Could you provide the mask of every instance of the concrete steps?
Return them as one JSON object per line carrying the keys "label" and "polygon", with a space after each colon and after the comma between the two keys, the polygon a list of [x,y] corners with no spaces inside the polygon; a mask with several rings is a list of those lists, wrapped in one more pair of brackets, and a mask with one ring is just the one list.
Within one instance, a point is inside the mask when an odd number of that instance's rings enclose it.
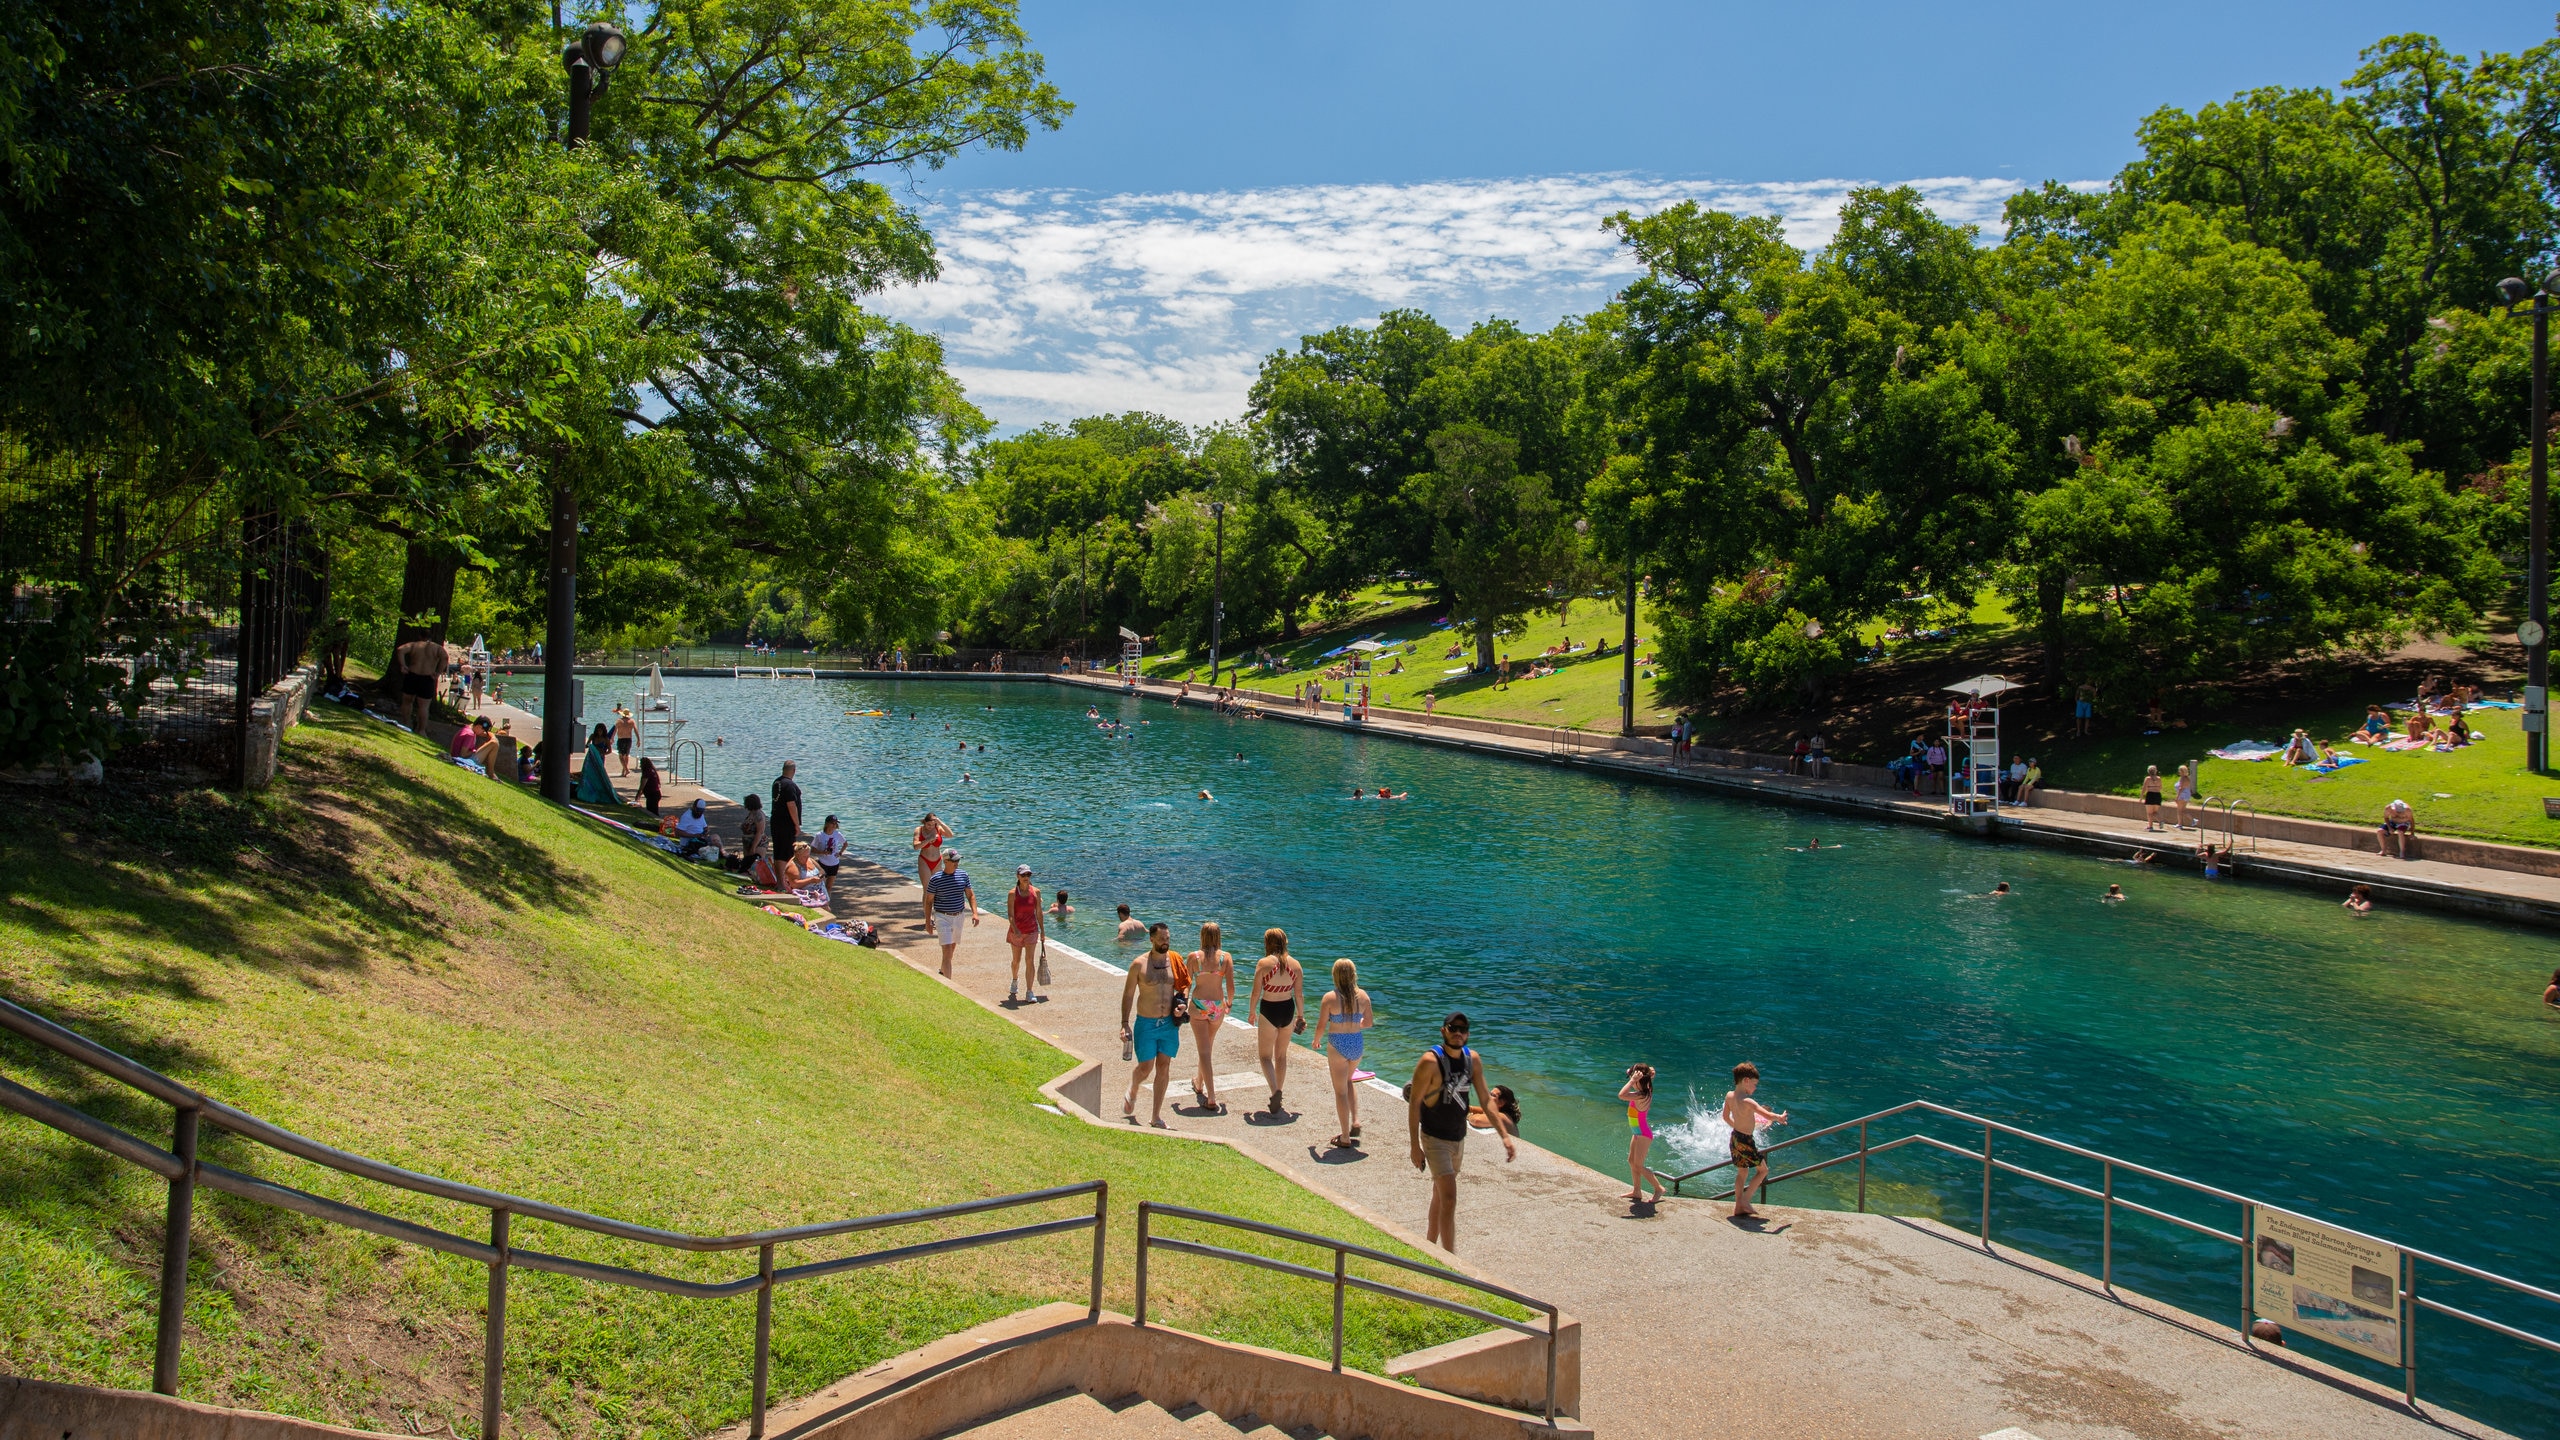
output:
{"label": "concrete steps", "polygon": [[1249,1415],[1234,1423],[1196,1404],[1170,1411],[1133,1395],[1108,1404],[1081,1392],[1066,1392],[947,1434],[944,1440],[1333,1440],[1310,1426],[1286,1432]]}

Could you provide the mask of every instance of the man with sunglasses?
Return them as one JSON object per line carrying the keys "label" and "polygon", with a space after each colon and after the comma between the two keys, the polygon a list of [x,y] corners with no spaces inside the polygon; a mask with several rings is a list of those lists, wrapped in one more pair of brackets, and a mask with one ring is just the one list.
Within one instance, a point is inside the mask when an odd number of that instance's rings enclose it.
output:
{"label": "man with sunglasses", "polygon": [[[1464,1013],[1452,1013],[1442,1025],[1442,1042],[1426,1050],[1418,1062],[1411,1085],[1407,1087],[1410,1157],[1417,1170],[1427,1170],[1433,1185],[1427,1232],[1429,1240],[1454,1254],[1457,1186],[1468,1129],[1471,1090],[1491,1098],[1479,1055],[1468,1046],[1472,1025]],[[1484,1112],[1504,1147],[1506,1163],[1516,1160],[1516,1144],[1505,1115],[1488,1103]]]}

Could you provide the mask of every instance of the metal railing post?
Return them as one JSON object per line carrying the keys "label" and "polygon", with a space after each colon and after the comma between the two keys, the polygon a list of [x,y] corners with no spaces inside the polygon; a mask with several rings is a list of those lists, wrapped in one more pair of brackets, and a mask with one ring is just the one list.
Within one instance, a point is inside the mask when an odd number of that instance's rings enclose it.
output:
{"label": "metal railing post", "polygon": [[759,1279],[757,1301],[750,1440],[759,1440],[764,1435],[768,1393],[772,1304],[774,1289],[774,1244],[769,1242],[759,1246]]}
{"label": "metal railing post", "polygon": [[1868,1150],[1867,1122],[1862,1119],[1859,1123],[1859,1155],[1857,1208],[1859,1213],[1865,1213],[1866,1205]]}
{"label": "metal railing post", "polygon": [[1102,1182],[1096,1193],[1093,1248],[1088,1317],[1090,1322],[1098,1323],[1102,1307],[1104,1279],[1108,1189],[1107,1182]]}
{"label": "metal railing post", "polygon": [[1993,1130],[1986,1122],[1984,1129],[1982,1204],[1980,1235],[1984,1245],[1988,1248],[1991,1219],[1992,1193]]}
{"label": "metal railing post", "polygon": [[1551,1430],[1554,1426],[1556,1409],[1555,1398],[1557,1380],[1558,1312],[1551,1305],[1548,1309],[1548,1344],[1546,1348],[1546,1395],[1544,1419]]}
{"label": "metal railing post", "polygon": [[1344,1309],[1347,1251],[1336,1246],[1336,1261],[1334,1270],[1332,1306],[1332,1371],[1337,1374],[1341,1373],[1344,1332]]}
{"label": "metal railing post", "polygon": [[178,1394],[182,1331],[187,1288],[199,1115],[194,1108],[181,1108],[176,1111],[173,1150],[183,1169],[170,1183],[167,1204],[153,1383],[155,1393],[172,1396]]}
{"label": "metal railing post", "polygon": [[1135,1290],[1134,1323],[1143,1329],[1147,1323],[1149,1226],[1152,1202],[1140,1201],[1137,1208],[1137,1240],[1135,1258]]}
{"label": "metal railing post", "polygon": [[2102,1285],[2112,1291],[2112,1239],[2113,1161],[2104,1163],[2102,1207]]}
{"label": "metal railing post", "polygon": [[2417,1368],[2417,1345],[2415,1329],[2419,1307],[2417,1303],[2418,1260],[2404,1251],[2401,1258],[2405,1274],[2405,1319],[2403,1325],[2404,1402],[2414,1409]]}
{"label": "metal railing post", "polygon": [[511,1219],[509,1211],[494,1208],[491,1213],[491,1247],[496,1254],[489,1266],[484,1344],[484,1368],[481,1424],[482,1440],[499,1440],[503,1421],[503,1378]]}
{"label": "metal railing post", "polygon": [[2244,1346],[2250,1344],[2253,1337],[2254,1304],[2253,1285],[2254,1242],[2254,1208],[2244,1202],[2240,1205],[2241,1214],[2237,1229],[2241,1239],[2240,1252],[2240,1337]]}

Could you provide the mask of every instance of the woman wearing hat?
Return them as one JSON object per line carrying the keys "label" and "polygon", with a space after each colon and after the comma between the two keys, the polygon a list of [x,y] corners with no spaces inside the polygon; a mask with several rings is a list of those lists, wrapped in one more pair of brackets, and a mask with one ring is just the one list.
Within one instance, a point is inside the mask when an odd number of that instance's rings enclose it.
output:
{"label": "woman wearing hat", "polygon": [[1033,992],[1037,947],[1045,940],[1045,922],[1041,895],[1033,880],[1033,870],[1027,865],[1018,865],[1014,885],[1008,896],[1009,925],[1006,938],[1012,952],[1007,1001],[1039,1002],[1045,998]]}

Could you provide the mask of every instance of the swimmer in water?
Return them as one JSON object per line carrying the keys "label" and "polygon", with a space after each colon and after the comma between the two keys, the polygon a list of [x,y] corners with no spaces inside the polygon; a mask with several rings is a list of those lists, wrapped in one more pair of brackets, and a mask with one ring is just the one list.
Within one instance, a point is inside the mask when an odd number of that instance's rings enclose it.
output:
{"label": "swimmer in water", "polygon": [[1359,787],[1354,787],[1351,793],[1351,797],[1355,800],[1359,800],[1367,798],[1366,791]]}
{"label": "swimmer in water", "polygon": [[970,773],[964,770],[961,779],[961,783],[967,784],[974,783]]}
{"label": "swimmer in water", "polygon": [[1211,801],[1215,799],[1207,789],[1203,788],[1198,791],[1198,798],[1204,801]]}
{"label": "swimmer in water", "polygon": [[1098,707],[1088,707],[1088,719],[1099,717]]}
{"label": "swimmer in water", "polygon": [[2100,897],[2103,903],[2118,903],[2123,901],[2127,898],[2119,884],[2111,883],[2108,887],[2106,893]]}
{"label": "swimmer in water", "polygon": [[1806,845],[1801,847],[1782,847],[1794,853],[1805,853],[1824,850],[1834,850],[1846,847],[1843,845],[1825,845],[1818,841],[1818,837],[1809,837]]}
{"label": "swimmer in water", "polygon": [[725,737],[716,737],[713,743],[716,746],[725,746]]}
{"label": "swimmer in water", "polygon": [[2353,914],[2359,916],[2367,915],[2374,909],[2369,886],[2359,884],[2352,887],[2349,895],[2343,903],[2343,907]]}
{"label": "swimmer in water", "polygon": [[2137,849],[2131,858],[2108,862],[2106,863],[2121,863],[2131,865],[2149,865],[2157,862],[2158,856],[2156,852]]}
{"label": "swimmer in water", "polygon": [[2011,894],[2011,888],[2008,882],[2003,881],[1997,883],[1992,891],[1988,892],[1983,898],[2003,898]]}

